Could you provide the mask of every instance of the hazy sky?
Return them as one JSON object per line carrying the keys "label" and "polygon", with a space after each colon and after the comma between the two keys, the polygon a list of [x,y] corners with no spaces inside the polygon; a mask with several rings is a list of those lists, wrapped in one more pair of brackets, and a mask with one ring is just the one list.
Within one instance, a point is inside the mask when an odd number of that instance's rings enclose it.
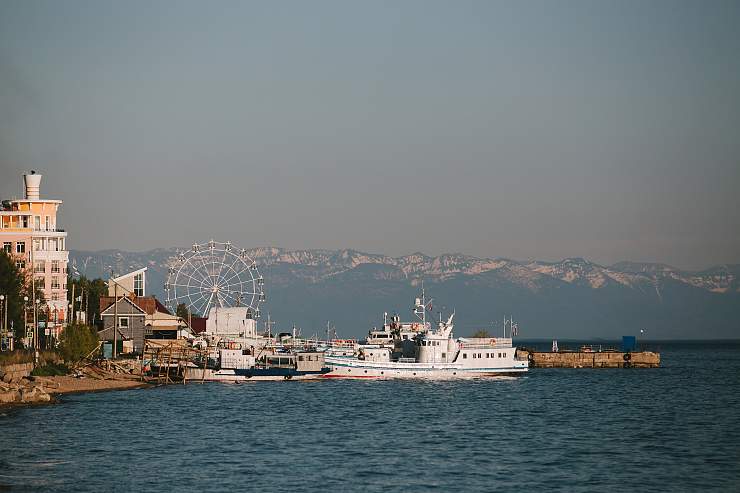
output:
{"label": "hazy sky", "polygon": [[43,173],[42,194],[65,201],[60,222],[68,229],[71,249],[141,249],[226,239],[245,247],[271,245],[293,248],[352,248],[386,254],[462,252],[475,255],[552,260],[578,255],[604,264],[620,260],[661,261],[692,269],[740,259],[740,2],[454,1],[139,2],[11,1],[0,1],[0,196],[21,195],[21,170],[33,168]]}

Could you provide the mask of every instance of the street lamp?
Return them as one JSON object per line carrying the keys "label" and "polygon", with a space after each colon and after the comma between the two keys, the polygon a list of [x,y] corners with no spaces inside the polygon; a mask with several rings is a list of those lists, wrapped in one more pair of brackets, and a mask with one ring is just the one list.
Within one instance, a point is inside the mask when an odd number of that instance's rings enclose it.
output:
{"label": "street lamp", "polygon": [[41,300],[37,298],[34,304],[34,349],[41,349],[40,342],[39,325],[38,312],[41,304]]}
{"label": "street lamp", "polygon": [[7,322],[7,318],[5,315],[6,311],[5,306],[5,296],[0,293],[0,322],[2,322],[2,330],[0,330],[0,350],[3,350],[2,343],[5,342],[5,337]]}
{"label": "street lamp", "polygon": [[24,326],[26,341],[28,338],[28,331],[27,312],[27,307],[28,301],[29,299],[27,295],[24,295],[23,299],[24,303]]}

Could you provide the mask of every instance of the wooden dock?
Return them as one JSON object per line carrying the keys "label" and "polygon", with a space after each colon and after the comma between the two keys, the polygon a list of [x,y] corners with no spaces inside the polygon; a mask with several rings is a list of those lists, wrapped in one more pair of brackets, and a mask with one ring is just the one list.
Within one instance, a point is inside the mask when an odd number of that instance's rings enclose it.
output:
{"label": "wooden dock", "polygon": [[614,351],[594,352],[578,352],[572,351],[546,352],[530,351],[517,349],[517,358],[525,358],[529,360],[531,368],[655,368],[660,366],[660,354],[648,351],[632,352],[618,352]]}

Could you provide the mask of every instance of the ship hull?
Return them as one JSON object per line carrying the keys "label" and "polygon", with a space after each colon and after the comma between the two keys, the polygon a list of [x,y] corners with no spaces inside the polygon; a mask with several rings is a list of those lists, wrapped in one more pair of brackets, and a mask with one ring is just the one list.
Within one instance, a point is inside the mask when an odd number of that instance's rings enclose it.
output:
{"label": "ship hull", "polygon": [[226,369],[216,370],[206,369],[204,374],[202,369],[190,369],[188,373],[188,379],[210,381],[230,382],[234,383],[256,381],[275,381],[298,380],[312,380],[319,379],[326,375],[330,370],[327,368],[319,372],[300,372],[293,369],[276,368],[272,369]]}
{"label": "ship hull", "polygon": [[505,376],[516,376],[528,372],[528,362],[515,361],[512,365],[497,367],[466,367],[456,363],[442,364],[379,362],[367,362],[360,360],[345,358],[327,358],[326,362],[331,371],[323,376],[323,378],[354,379],[421,379],[434,380],[487,378]]}

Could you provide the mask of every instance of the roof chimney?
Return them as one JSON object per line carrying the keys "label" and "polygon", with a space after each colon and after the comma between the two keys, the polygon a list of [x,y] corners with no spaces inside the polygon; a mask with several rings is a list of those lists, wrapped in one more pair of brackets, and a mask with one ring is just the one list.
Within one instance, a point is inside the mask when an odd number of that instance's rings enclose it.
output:
{"label": "roof chimney", "polygon": [[25,187],[25,200],[40,200],[40,184],[42,175],[38,174],[32,169],[31,174],[25,174],[23,175]]}

